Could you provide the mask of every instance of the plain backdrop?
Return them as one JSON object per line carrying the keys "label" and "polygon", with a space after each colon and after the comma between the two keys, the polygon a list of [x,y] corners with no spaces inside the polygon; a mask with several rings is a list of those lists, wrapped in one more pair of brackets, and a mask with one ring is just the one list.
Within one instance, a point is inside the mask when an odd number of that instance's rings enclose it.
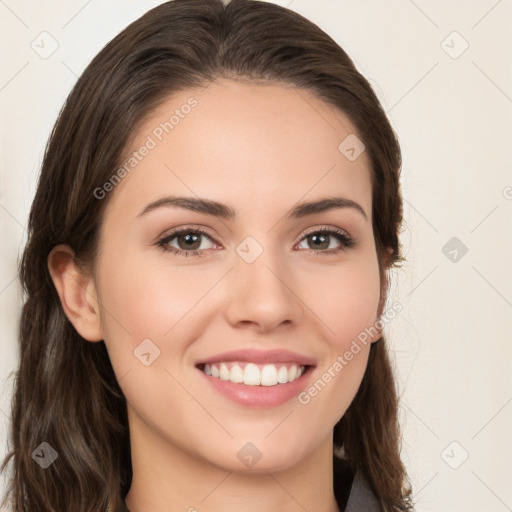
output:
{"label": "plain backdrop", "polygon": [[[275,2],[298,12],[320,26],[344,48],[375,89],[399,137],[403,153],[402,184],[406,219],[402,237],[407,264],[392,273],[392,292],[388,301],[403,303],[403,309],[385,328],[392,347],[401,394],[401,419],[403,427],[403,458],[411,476],[418,512],[500,512],[512,509],[512,230],[512,49],[512,0],[383,0],[284,0]],[[0,270],[0,375],[2,387],[0,423],[1,457],[6,449],[13,372],[18,364],[17,333],[22,298],[17,277],[17,262],[26,239],[26,223],[47,138],[66,97],[81,72],[97,52],[125,26],[161,1],[82,0],[56,1],[0,0],[0,109],[1,113],[0,208],[1,265]]]}

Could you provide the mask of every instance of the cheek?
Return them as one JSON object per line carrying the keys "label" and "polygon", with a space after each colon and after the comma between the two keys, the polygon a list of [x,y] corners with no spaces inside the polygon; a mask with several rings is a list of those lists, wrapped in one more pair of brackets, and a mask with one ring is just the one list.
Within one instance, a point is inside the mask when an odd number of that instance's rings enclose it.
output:
{"label": "cheek", "polygon": [[353,339],[357,339],[360,334],[363,339],[362,333],[376,323],[380,292],[380,280],[377,259],[368,257],[363,261],[354,264],[327,269],[316,277],[314,291],[308,293],[308,300],[319,321],[323,323],[325,335],[332,349],[338,352],[345,351]]}
{"label": "cheek", "polygon": [[319,293],[320,287],[316,288],[316,294],[310,297],[325,336],[327,351],[318,372],[317,378],[299,399],[300,403],[304,405],[310,404],[323,410],[319,417],[329,417],[333,427],[346,410],[355,396],[365,372],[371,345],[370,335],[375,332],[374,328],[376,320],[380,295],[380,279],[377,258],[369,257],[355,264],[336,269],[317,279],[317,284],[323,284],[324,293]]}
{"label": "cheek", "polygon": [[109,330],[110,338],[115,342],[118,333],[123,332],[135,341],[139,338],[153,338],[159,341],[183,317],[191,310],[208,288],[210,279],[202,279],[198,272],[192,273],[184,267],[169,268],[154,263],[147,259],[139,257],[124,260],[114,265],[103,265],[102,298],[105,308],[110,314],[106,319],[106,325]]}
{"label": "cheek", "polygon": [[357,273],[347,274],[339,287],[331,285],[329,294],[318,298],[317,302],[322,321],[329,327],[324,329],[327,350],[315,377],[310,384],[297,398],[303,409],[303,425],[307,430],[322,432],[332,429],[345,413],[356,395],[366,370],[371,343],[369,333],[376,320],[380,288],[377,268],[376,276],[369,267],[366,275]]}
{"label": "cheek", "polygon": [[[158,380],[152,381],[154,375],[147,371],[151,368],[170,368],[187,364],[182,360],[189,344],[207,324],[210,317],[204,298],[222,276],[223,270],[204,268],[166,264],[160,258],[156,262],[146,255],[133,253],[118,261],[105,249],[100,273],[103,334],[115,374],[120,379],[129,372],[131,381],[142,371],[144,375],[144,389],[158,389]],[[149,351],[151,360],[156,355],[150,367],[145,367],[139,356]],[[128,386],[127,380],[122,383]]]}

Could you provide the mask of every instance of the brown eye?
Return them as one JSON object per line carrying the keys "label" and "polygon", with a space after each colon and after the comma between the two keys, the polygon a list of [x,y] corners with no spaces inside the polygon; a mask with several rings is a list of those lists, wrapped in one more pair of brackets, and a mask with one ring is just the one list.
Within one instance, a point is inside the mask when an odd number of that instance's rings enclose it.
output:
{"label": "brown eye", "polygon": [[178,241],[178,245],[180,249],[189,249],[196,250],[200,248],[201,242],[200,238],[204,235],[198,234],[194,234],[188,233],[184,235],[179,235],[174,237]]}
{"label": "brown eye", "polygon": [[[345,251],[355,245],[354,240],[341,230],[340,231],[331,229],[322,229],[306,234],[300,242],[306,241],[308,246],[307,249],[311,249],[314,253],[323,254],[336,254],[341,251]],[[330,247],[333,239],[338,241],[339,243],[337,247]]]}
{"label": "brown eye", "polygon": [[205,247],[202,243],[205,238],[213,242],[212,238],[205,232],[199,229],[182,229],[171,233],[162,238],[157,244],[164,251],[173,253],[180,256],[193,256],[204,255],[204,251],[212,247]]}

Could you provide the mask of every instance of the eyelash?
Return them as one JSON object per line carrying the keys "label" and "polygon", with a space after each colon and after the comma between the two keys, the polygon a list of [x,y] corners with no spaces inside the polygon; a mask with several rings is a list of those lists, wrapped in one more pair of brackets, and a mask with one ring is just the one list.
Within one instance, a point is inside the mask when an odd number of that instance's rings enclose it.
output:
{"label": "eyelash", "polygon": [[[194,256],[201,257],[205,255],[205,250],[198,249],[189,251],[183,251],[167,245],[170,241],[182,234],[198,234],[203,235],[215,242],[212,236],[205,231],[199,228],[182,228],[166,235],[155,244],[162,250],[167,253],[172,253],[181,257],[185,257]],[[337,239],[341,243],[341,247],[337,249],[315,251],[311,249],[312,253],[316,256],[335,255],[341,252],[345,252],[356,245],[356,241],[349,236],[343,231],[333,228],[322,227],[306,233],[299,241],[299,243],[309,236],[317,234],[325,234],[330,235]]]}

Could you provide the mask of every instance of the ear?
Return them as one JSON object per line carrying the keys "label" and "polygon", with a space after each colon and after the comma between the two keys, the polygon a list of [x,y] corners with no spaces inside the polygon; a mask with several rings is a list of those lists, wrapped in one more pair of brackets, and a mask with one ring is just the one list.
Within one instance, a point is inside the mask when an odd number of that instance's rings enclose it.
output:
{"label": "ear", "polygon": [[[387,292],[389,283],[388,273],[387,271],[388,267],[387,260],[380,274],[380,295],[376,319],[372,329],[371,330],[371,335],[369,340],[372,344],[380,340],[382,336],[382,321],[379,320],[384,311],[387,296]],[[393,252],[393,249],[387,246],[387,251],[390,256]]]}
{"label": "ear", "polygon": [[97,291],[92,275],[79,267],[75,260],[75,253],[68,245],[60,244],[53,248],[48,257],[48,267],[62,306],[67,317],[81,336],[85,339],[92,342],[101,341],[103,336]]}

